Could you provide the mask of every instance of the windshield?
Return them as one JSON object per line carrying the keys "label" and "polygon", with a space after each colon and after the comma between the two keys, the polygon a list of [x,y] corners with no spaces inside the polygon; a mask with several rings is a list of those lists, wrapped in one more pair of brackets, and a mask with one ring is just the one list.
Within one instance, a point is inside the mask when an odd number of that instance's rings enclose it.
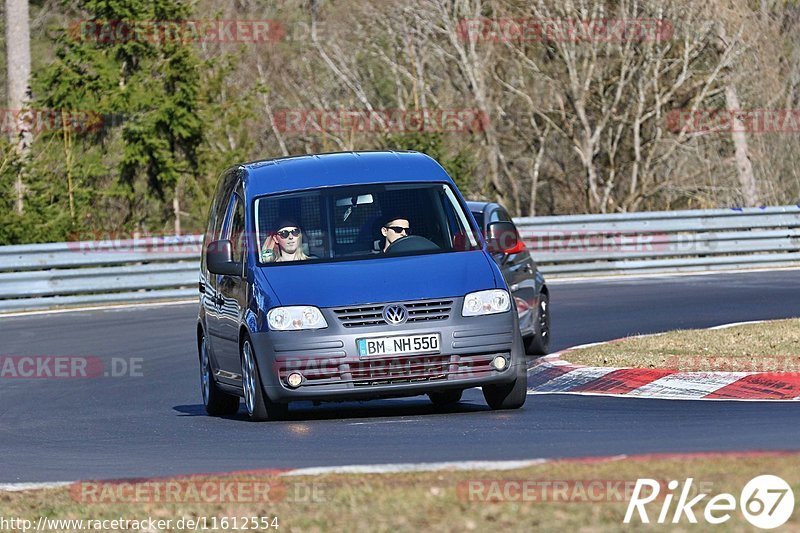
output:
{"label": "windshield", "polygon": [[480,249],[480,242],[450,185],[438,183],[403,183],[338,187],[261,197],[255,201],[255,224],[259,250],[257,254],[261,265],[372,259],[400,255],[456,252]]}

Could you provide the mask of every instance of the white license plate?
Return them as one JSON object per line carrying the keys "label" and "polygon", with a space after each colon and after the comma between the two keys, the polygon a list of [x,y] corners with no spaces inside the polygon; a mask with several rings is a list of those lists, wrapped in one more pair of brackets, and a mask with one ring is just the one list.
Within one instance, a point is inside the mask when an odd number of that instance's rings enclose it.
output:
{"label": "white license plate", "polygon": [[396,355],[407,354],[436,353],[440,352],[440,334],[432,334],[414,335],[358,339],[357,342],[358,351],[360,356]]}

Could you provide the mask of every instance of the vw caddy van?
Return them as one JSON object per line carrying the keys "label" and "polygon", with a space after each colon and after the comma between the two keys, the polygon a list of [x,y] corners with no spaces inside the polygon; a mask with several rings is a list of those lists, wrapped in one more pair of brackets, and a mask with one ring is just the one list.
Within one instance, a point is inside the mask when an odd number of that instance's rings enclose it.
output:
{"label": "vw caddy van", "polygon": [[465,389],[479,386],[492,409],[517,409],[526,399],[526,362],[516,305],[491,253],[517,247],[519,237],[508,221],[488,224],[484,238],[454,182],[435,160],[418,152],[349,152],[280,158],[238,165],[222,173],[211,205],[200,268],[200,299],[197,334],[203,404],[210,415],[236,414],[242,397],[251,420],[283,419],[291,401],[345,401],[427,394],[436,407],[458,402]]}

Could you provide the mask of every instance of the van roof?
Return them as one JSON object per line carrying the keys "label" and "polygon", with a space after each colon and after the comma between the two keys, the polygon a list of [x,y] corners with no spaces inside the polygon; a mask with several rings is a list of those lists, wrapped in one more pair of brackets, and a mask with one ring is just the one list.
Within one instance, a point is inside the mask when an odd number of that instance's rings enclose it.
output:
{"label": "van roof", "polygon": [[372,183],[429,181],[453,183],[444,170],[435,160],[424,154],[413,151],[353,151],[284,157],[251,162],[243,164],[237,167],[246,171],[244,178],[245,194],[249,197],[282,192],[323,187]]}

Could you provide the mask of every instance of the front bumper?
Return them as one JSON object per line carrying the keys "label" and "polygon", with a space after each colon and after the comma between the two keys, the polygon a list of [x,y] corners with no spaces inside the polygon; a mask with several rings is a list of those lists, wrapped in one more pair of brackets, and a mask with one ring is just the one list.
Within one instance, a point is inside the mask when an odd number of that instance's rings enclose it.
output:
{"label": "front bumper", "polygon": [[[251,335],[265,392],[271,401],[280,402],[300,400],[349,400],[417,395],[431,392],[510,383],[525,370],[525,358],[515,311],[479,317],[461,317],[462,299],[455,298],[448,319],[391,326],[387,324],[346,328],[331,309],[322,309],[329,328],[306,331],[269,331]],[[438,332],[441,336],[440,353],[431,355],[358,356],[356,339]],[[300,386],[293,389],[286,384],[286,377],[293,372],[300,372],[304,379]],[[492,359],[500,354],[509,363],[501,372],[491,366]]]}

